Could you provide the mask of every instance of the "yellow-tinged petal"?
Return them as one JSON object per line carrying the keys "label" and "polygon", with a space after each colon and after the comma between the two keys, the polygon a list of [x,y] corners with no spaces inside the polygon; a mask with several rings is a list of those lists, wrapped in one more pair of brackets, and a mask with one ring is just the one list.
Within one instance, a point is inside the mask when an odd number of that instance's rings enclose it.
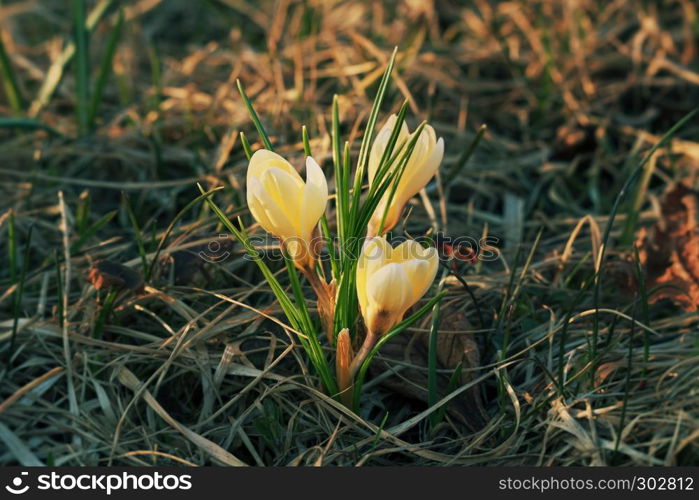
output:
{"label": "yellow-tinged petal", "polygon": [[435,249],[434,254],[434,258],[422,260],[414,260],[403,263],[411,283],[412,296],[410,306],[414,305],[428,291],[434,280],[438,269],[438,257]]}
{"label": "yellow-tinged petal", "polygon": [[267,168],[275,167],[285,171],[291,175],[295,175],[300,181],[301,179],[298,173],[288,161],[276,153],[265,149],[260,149],[253,154],[249,163],[246,177],[248,182],[251,177],[259,178]]}
{"label": "yellow-tinged petal", "polygon": [[315,160],[309,156],[306,160],[306,179],[300,213],[302,236],[310,238],[313,228],[317,225],[325,210],[328,197],[328,191],[327,182],[322,170]]}
{"label": "yellow-tinged petal", "polygon": [[[368,165],[368,173],[369,183],[372,184],[378,168],[381,160],[389,142],[397,121],[397,114],[392,114],[380,130],[377,135],[371,148]],[[397,147],[409,138],[409,130],[405,121],[402,124],[396,144]],[[391,168],[395,168],[397,160]]]}
{"label": "yellow-tinged petal", "polygon": [[414,240],[406,240],[399,244],[399,245],[392,249],[391,257],[391,261],[398,263],[414,259],[421,259],[425,254],[425,248],[418,242]]}
{"label": "yellow-tinged petal", "polygon": [[407,309],[416,303],[426,292],[434,280],[439,264],[437,251],[434,247],[424,248],[417,241],[411,240],[406,241],[393,249],[384,237],[375,237],[367,240],[358,261],[356,280],[357,292],[363,317],[369,330],[375,334],[382,335],[401,320]]}
{"label": "yellow-tinged petal", "polygon": [[282,239],[292,237],[296,234],[296,230],[292,222],[287,215],[284,207],[278,206],[265,190],[261,182],[256,179],[252,179],[248,185],[248,205],[252,214],[261,226],[268,232]]}
{"label": "yellow-tinged petal", "polygon": [[271,232],[274,228],[265,211],[259,198],[261,189],[259,181],[253,179],[248,184],[246,196],[247,200],[247,204],[250,211],[255,220],[260,224],[265,231]]}
{"label": "yellow-tinged petal", "polygon": [[[437,141],[435,130],[430,125],[426,125],[417,139],[413,150],[405,165],[403,172],[390,204],[387,209],[390,188],[384,195],[378,205],[369,223],[369,234],[385,233],[397,225],[404,206],[408,201],[424,187],[435,174],[443,158],[444,152],[444,142],[440,137]],[[370,182],[373,182],[373,178],[376,167],[376,159],[385,148],[390,132],[391,125],[395,126],[395,118],[391,117],[377,137],[370,159]],[[399,160],[390,169],[398,168]],[[381,224],[385,211],[386,217]],[[405,140],[409,139],[409,134],[405,136]],[[388,138],[385,134],[388,129]]]}
{"label": "yellow-tinged petal", "polygon": [[367,283],[368,313],[368,328],[375,333],[383,334],[398,322],[408,307],[412,297],[411,284],[404,267],[395,263],[389,263],[383,266],[370,276]]}
{"label": "yellow-tinged petal", "polygon": [[367,239],[364,243],[363,248],[357,262],[356,280],[356,284],[360,308],[363,313],[368,310],[367,285],[368,276],[372,275],[390,259],[392,248],[385,238],[381,237]]}
{"label": "yellow-tinged petal", "polygon": [[285,171],[273,167],[266,170],[262,175],[261,183],[270,205],[276,210],[281,211],[292,224],[294,228],[292,235],[301,236],[301,227],[300,210],[303,200],[304,185],[300,178],[296,178]]}
{"label": "yellow-tinged petal", "polygon": [[409,164],[406,168],[399,184],[396,197],[405,203],[422,189],[432,178],[435,174],[443,158],[444,150],[444,143],[441,137],[431,150],[418,161],[411,158]]}
{"label": "yellow-tinged petal", "polygon": [[304,182],[298,172],[281,156],[271,151],[262,149],[254,153],[249,162],[247,174],[247,201],[252,215],[265,230],[281,239],[297,265],[304,268],[313,265],[314,257],[310,252],[313,232],[326,207],[328,195],[327,183],[324,174],[318,165],[312,158],[308,158],[306,164],[307,182]]}

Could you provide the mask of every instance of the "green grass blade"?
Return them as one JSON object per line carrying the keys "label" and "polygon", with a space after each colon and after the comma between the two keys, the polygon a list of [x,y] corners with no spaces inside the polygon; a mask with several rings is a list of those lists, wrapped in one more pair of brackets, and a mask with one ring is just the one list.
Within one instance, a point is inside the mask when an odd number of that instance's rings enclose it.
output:
{"label": "green grass blade", "polygon": [[[13,316],[12,329],[9,346],[7,353],[7,366],[9,367],[12,360],[16,339],[21,311],[22,297],[23,297],[26,278],[28,271],[30,255],[33,226],[30,226],[27,235],[27,239],[22,268],[19,275],[17,283],[17,287],[13,296]],[[12,250],[16,253],[17,247],[16,235],[13,234]],[[10,273],[17,277],[17,269]],[[17,266],[16,255],[14,265]]]}
{"label": "green grass blade", "polygon": [[[699,112],[699,106],[688,113],[670,128],[652,148],[648,152],[641,161],[631,173],[623,185],[616,198],[614,203],[603,235],[599,253],[594,288],[593,304],[595,311],[593,318],[593,329],[591,343],[590,359],[592,360],[596,357],[597,345],[599,334],[599,324],[600,292],[603,273],[605,253],[609,244],[609,240],[614,223],[621,201],[625,198],[626,194],[646,164],[658,149],[662,147],[687,123]],[[594,367],[590,373],[595,372]]]}
{"label": "green grass blade", "polygon": [[260,119],[253,106],[244,89],[242,82],[238,78],[236,81],[238,89],[251,118],[267,150],[273,151],[272,143],[262,124]]}
{"label": "green grass blade", "polygon": [[239,135],[240,135],[241,143],[245,154],[248,161],[250,160],[253,154],[251,147],[244,132],[241,131]]}
{"label": "green grass blade", "polygon": [[110,288],[108,291],[101,308],[93,330],[93,338],[98,339],[102,339],[102,330],[113,309],[114,302],[118,292],[116,288]]}
{"label": "green grass blade", "polygon": [[309,136],[308,133],[306,125],[302,126],[302,139],[304,151],[305,156],[312,156],[311,151]]}
{"label": "green grass blade", "polygon": [[132,230],[134,234],[134,238],[137,245],[138,252],[141,259],[144,274],[147,270],[148,266],[145,248],[143,240],[143,235],[132,208],[130,202],[128,195],[124,192],[122,192],[122,199],[129,219],[132,226]]}
{"label": "green grass blade", "polygon": [[88,32],[85,25],[86,16],[85,11],[85,0],[71,0],[73,23],[75,51],[76,108],[78,128],[80,135],[86,135],[89,130],[89,50]]}
{"label": "green grass blade", "polygon": [[8,267],[11,284],[16,284],[18,272],[17,267],[18,263],[17,258],[17,240],[14,210],[11,209],[8,220]]}
{"label": "green grass blade", "polygon": [[[441,316],[440,312],[441,306],[441,301],[437,301],[434,305],[432,311],[432,320],[428,340],[428,382],[427,386],[428,394],[428,407],[434,406],[439,399],[437,379],[438,381],[437,366],[437,353],[438,339]],[[430,415],[430,423],[433,430],[438,423],[439,414],[436,412]],[[445,279],[449,273],[445,270],[440,281],[438,288],[438,292],[442,291]]]}
{"label": "green grass blade", "polygon": [[10,59],[6,51],[4,43],[0,35],[0,77],[2,80],[9,106],[17,115],[23,110],[24,104],[15,71]]}
{"label": "green grass blade", "polygon": [[58,250],[54,250],[54,263],[56,275],[57,301],[57,314],[59,327],[62,328],[63,326],[64,311],[63,310],[63,290],[64,292],[61,270],[60,262],[60,258]]}
{"label": "green grass blade", "polygon": [[90,127],[93,127],[99,108],[102,98],[104,89],[111,73],[113,60],[122,32],[124,19],[123,10],[120,8],[115,27],[111,30],[105,53],[102,58],[99,72],[91,99],[89,110],[89,121]]}
{"label": "green grass blade", "polygon": [[378,115],[391,79],[391,74],[394,66],[397,53],[397,46],[393,52],[382,78],[366,125],[360,148],[359,156],[354,180],[352,206],[350,213],[354,214],[357,213],[360,197],[360,191],[367,165],[369,153],[374,134],[373,133],[378,119]]}
{"label": "green grass blade", "polygon": [[341,240],[344,238],[346,228],[345,227],[347,216],[347,199],[349,193],[346,181],[349,177],[349,173],[345,171],[341,146],[339,111],[338,96],[334,94],[332,104],[332,122],[331,133],[332,153],[334,170],[336,199],[336,221],[338,230],[338,234]]}
{"label": "green grass blade", "polygon": [[633,365],[633,342],[635,334],[636,324],[636,307],[634,307],[631,319],[631,328],[628,337],[628,350],[627,357],[626,376],[624,386],[624,393],[622,403],[621,413],[617,430],[615,444],[612,457],[612,463],[616,462],[618,455],[620,445],[626,423],[626,418],[628,405],[629,395],[631,391],[631,376]]}
{"label": "green grass blade", "polygon": [[[642,318],[643,322],[646,326],[651,327],[651,322],[649,309],[648,294],[645,274],[642,268],[641,261],[639,255],[638,247],[634,244],[634,259],[636,279],[638,284],[639,294],[639,298],[641,306]],[[650,341],[651,343],[650,332],[643,328],[643,342],[644,346],[643,359],[644,364],[643,371],[643,378],[644,380],[647,374],[648,362],[650,358]]]}
{"label": "green grass blade", "polygon": [[64,135],[55,129],[32,118],[22,118],[0,117],[0,130],[5,128],[10,129],[39,130],[43,130],[57,137],[64,137]]}
{"label": "green grass blade", "polygon": [[474,138],[469,145],[464,151],[445,178],[443,186],[448,187],[465,167],[487,130],[487,125],[483,124],[478,130]]}
{"label": "green grass blade", "polygon": [[403,320],[380,338],[370,352],[360,367],[355,378],[354,401],[355,410],[359,404],[359,400],[365,376],[369,366],[375,355],[380,351],[381,347],[391,340],[394,336],[399,334],[421,318],[434,307],[434,305],[442,299],[446,295],[446,291],[442,291],[437,294],[417,311],[409,317]]}
{"label": "green grass blade", "polygon": [[151,260],[144,275],[144,282],[148,282],[152,274],[154,267],[158,260],[160,254],[166,242],[177,223],[185,215],[203,199],[216,191],[224,188],[222,187],[217,187],[202,194],[187,204],[183,209],[179,211],[170,223],[158,244]]}
{"label": "green grass blade", "polygon": [[[30,116],[34,117],[47,105],[62,79],[64,71],[73,58],[76,52],[76,48],[75,43],[71,40],[66,45],[58,57],[53,63],[49,69],[36,98],[30,108]],[[100,0],[98,4],[91,10],[85,22],[85,28],[88,34],[93,31],[98,23],[115,0]]]}
{"label": "green grass blade", "polygon": [[109,212],[103,216],[94,223],[81,231],[79,238],[70,246],[70,253],[77,253],[88,240],[113,219],[113,217],[118,213],[118,209],[113,211]]}

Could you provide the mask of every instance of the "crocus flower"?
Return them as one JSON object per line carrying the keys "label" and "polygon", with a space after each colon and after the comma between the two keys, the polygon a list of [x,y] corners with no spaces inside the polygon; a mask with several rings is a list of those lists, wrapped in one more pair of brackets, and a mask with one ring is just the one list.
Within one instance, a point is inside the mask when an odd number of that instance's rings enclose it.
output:
{"label": "crocus flower", "polygon": [[247,172],[247,203],[253,217],[266,231],[279,238],[299,268],[309,268],[314,260],[311,244],[316,227],[325,210],[328,196],[327,182],[321,168],[311,156],[306,158],[306,183],[289,162],[279,155],[269,150],[262,149],[255,152],[250,160]]}
{"label": "crocus flower", "polygon": [[406,311],[424,295],[434,281],[438,266],[438,255],[434,247],[425,248],[413,240],[407,240],[393,249],[383,236],[367,239],[357,263],[356,286],[361,311],[368,331],[379,337],[401,321]]}
{"label": "crocus flower", "polygon": [[[391,187],[386,191],[378,205],[368,225],[368,235],[373,236],[387,232],[398,224],[401,214],[406,203],[425,186],[435,174],[443,158],[444,152],[444,142],[442,138],[437,139],[434,129],[429,125],[425,125],[406,164],[402,175],[389,206]],[[378,134],[372,146],[369,158],[368,167],[369,183],[373,183],[383,155],[385,151],[396,124],[397,118],[395,114],[390,116]],[[410,140],[411,135],[407,126],[403,121],[394,152],[402,144]],[[394,170],[400,166],[401,152],[391,166],[389,172]],[[387,204],[388,209],[382,228],[381,223]]]}

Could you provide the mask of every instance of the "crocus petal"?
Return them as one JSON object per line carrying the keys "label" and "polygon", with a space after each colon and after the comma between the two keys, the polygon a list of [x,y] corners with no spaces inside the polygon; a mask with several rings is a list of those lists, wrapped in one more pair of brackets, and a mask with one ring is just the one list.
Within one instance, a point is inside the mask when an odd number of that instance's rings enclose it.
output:
{"label": "crocus petal", "polygon": [[406,304],[411,300],[412,294],[410,288],[410,281],[403,266],[393,263],[389,263],[382,267],[369,277],[367,284],[367,295],[371,307],[375,308],[375,314],[381,315],[402,314],[407,308]]}
{"label": "crocus petal", "polygon": [[[248,188],[252,188],[252,194],[255,198],[256,202],[264,213],[272,228],[265,228],[267,231],[283,239],[295,236],[297,232],[296,228],[292,221],[288,215],[292,215],[286,209],[284,205],[280,205],[277,201],[276,196],[270,194],[267,186],[271,186],[276,189],[275,180],[272,173],[272,177],[263,176],[263,182],[259,182],[259,189],[257,189],[258,183],[252,180]],[[263,220],[256,218],[262,225]]]}
{"label": "crocus petal", "polygon": [[426,289],[425,285],[426,279],[430,267],[428,261],[417,259],[413,259],[399,264],[404,270],[409,281],[410,296],[406,301],[406,309],[417,302],[427,290],[432,281],[429,281]]}
{"label": "crocus petal", "polygon": [[[368,172],[369,184],[373,183],[374,178],[378,169],[381,159],[387,147],[397,121],[397,115],[392,114],[380,130],[375,139],[370,152],[368,164]],[[409,136],[409,130],[405,121],[402,124],[396,144],[398,146],[403,142],[407,140]],[[392,169],[396,167],[397,162],[393,162]]]}
{"label": "crocus petal", "polygon": [[428,250],[430,256],[424,259],[416,259],[405,262],[402,264],[405,268],[406,272],[411,283],[412,296],[408,307],[413,305],[425,294],[432,284],[435,278],[438,268],[439,261],[436,249],[432,248]]}
{"label": "crocus petal", "polygon": [[309,156],[306,160],[306,180],[300,214],[301,220],[301,228],[304,237],[310,237],[313,229],[317,224],[324,212],[326,207],[328,196],[328,191],[327,182],[322,170],[315,160]]}
{"label": "crocus petal", "polygon": [[428,249],[424,248],[418,241],[408,239],[392,249],[391,258],[391,262],[399,263],[415,259],[423,259],[427,254]]}
{"label": "crocus petal", "polygon": [[[430,180],[435,174],[443,158],[444,148],[444,143],[441,137],[436,143],[432,142],[429,149],[423,149],[418,152],[419,157],[413,155],[407,165],[396,192],[400,194],[397,201],[406,202],[421,190]],[[421,137],[429,135],[424,129]],[[424,141],[418,141],[424,148],[425,144]]]}
{"label": "crocus petal", "polygon": [[285,171],[289,174],[301,180],[299,175],[290,163],[278,154],[265,149],[260,149],[253,154],[249,162],[246,179],[249,183],[250,178],[260,178],[264,171],[269,168],[275,167]]}
{"label": "crocus petal", "polygon": [[253,217],[266,232],[274,233],[275,229],[276,229],[269,219],[259,198],[264,195],[262,193],[262,188],[259,180],[253,178],[248,181],[247,192],[246,194],[248,207]]}
{"label": "crocus petal", "polygon": [[364,243],[363,248],[357,262],[356,279],[356,287],[361,311],[365,314],[368,309],[367,284],[367,280],[371,276],[381,267],[385,264],[390,257],[391,247],[385,238],[379,237],[367,239]]}

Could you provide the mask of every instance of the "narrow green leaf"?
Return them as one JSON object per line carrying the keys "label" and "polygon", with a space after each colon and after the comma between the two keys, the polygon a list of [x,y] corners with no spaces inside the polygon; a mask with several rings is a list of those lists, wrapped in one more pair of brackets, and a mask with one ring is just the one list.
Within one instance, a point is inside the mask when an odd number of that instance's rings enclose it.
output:
{"label": "narrow green leaf", "polygon": [[129,196],[124,192],[122,192],[122,199],[127,212],[128,217],[131,223],[139,255],[140,256],[144,273],[147,272],[148,266],[145,248],[143,241],[143,235],[131,206]]}
{"label": "narrow green leaf", "polygon": [[[64,70],[71,61],[76,52],[76,44],[71,40],[66,45],[58,57],[53,63],[49,69],[36,98],[32,104],[30,110],[30,115],[35,117],[41,110],[50,100],[55,90],[61,82]],[[100,0],[98,4],[92,9],[85,22],[85,28],[88,33],[92,32],[97,24],[115,0]]]}
{"label": "narrow green leaf", "polygon": [[302,140],[304,149],[304,153],[306,157],[312,156],[311,151],[310,142],[308,134],[307,128],[304,124],[304,126],[302,126]]}
{"label": "narrow green leaf", "polygon": [[446,295],[446,291],[440,292],[417,311],[409,317],[402,321],[379,339],[360,367],[355,378],[354,399],[354,405],[356,410],[359,405],[359,400],[365,376],[369,366],[372,360],[380,350],[382,346],[421,318],[434,307],[434,305],[442,299]]}
{"label": "narrow green leaf", "polygon": [[111,30],[105,53],[102,58],[100,69],[91,100],[89,114],[89,122],[91,128],[93,126],[101,103],[104,89],[111,73],[113,60],[121,35],[123,26],[124,19],[123,10],[120,9],[115,26]]}
{"label": "narrow green leaf", "polygon": [[2,79],[9,106],[15,113],[19,114],[22,110],[24,105],[16,74],[14,68],[6,51],[4,43],[0,35],[0,77]]}
{"label": "narrow green leaf", "polygon": [[242,82],[238,78],[236,81],[238,89],[251,118],[267,150],[274,151],[270,140],[262,124],[260,119],[253,106],[244,89]]}
{"label": "narrow green leaf", "polygon": [[35,130],[42,130],[58,137],[64,137],[64,135],[51,127],[31,118],[16,118],[0,117],[0,128]]}
{"label": "narrow green leaf", "polygon": [[251,159],[253,153],[250,145],[245,134],[241,130],[240,135],[241,143],[248,161]]}
{"label": "narrow green leaf", "polygon": [[75,58],[76,104],[76,108],[78,128],[80,135],[84,135],[88,133],[89,129],[89,56],[88,33],[85,24],[85,0],[71,0],[73,23],[74,41],[76,49]]}
{"label": "narrow green leaf", "polygon": [[487,125],[483,124],[478,130],[475,136],[468,146],[464,151],[445,178],[444,182],[444,186],[447,187],[451,184],[465,166],[483,137],[487,129]]}

